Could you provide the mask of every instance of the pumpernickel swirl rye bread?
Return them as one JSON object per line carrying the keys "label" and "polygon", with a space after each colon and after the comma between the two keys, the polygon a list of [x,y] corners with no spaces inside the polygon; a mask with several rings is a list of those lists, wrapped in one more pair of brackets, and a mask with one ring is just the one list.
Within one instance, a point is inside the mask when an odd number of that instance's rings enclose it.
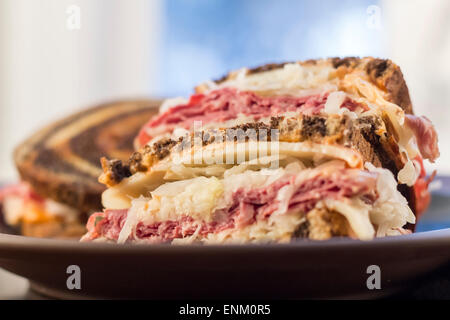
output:
{"label": "pumpernickel swirl rye bread", "polygon": [[101,194],[106,188],[97,181],[101,172],[100,157],[106,157],[127,160],[133,151],[133,140],[141,127],[149,118],[157,112],[160,101],[152,100],[131,100],[108,103],[76,113],[58,121],[42,129],[26,140],[15,149],[14,156],[15,163],[22,179],[30,184],[36,192],[42,196],[71,206],[84,212],[88,212],[102,209],[101,200]]}

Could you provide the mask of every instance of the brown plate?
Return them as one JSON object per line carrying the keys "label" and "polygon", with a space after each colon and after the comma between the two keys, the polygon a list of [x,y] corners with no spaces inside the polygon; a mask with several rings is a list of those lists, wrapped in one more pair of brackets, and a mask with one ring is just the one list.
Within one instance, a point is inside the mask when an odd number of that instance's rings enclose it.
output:
{"label": "brown plate", "polygon": [[[36,239],[4,234],[0,235],[0,266],[16,274],[30,279],[33,288],[43,294],[63,298],[251,298],[279,298],[372,297],[391,294],[409,284],[414,280],[447,264],[450,260],[450,229],[419,233],[413,235],[381,239],[369,242],[362,242],[343,239],[324,242],[303,241],[287,245],[203,246],[145,246],[113,245],[94,243],[81,243],[59,240]],[[381,290],[369,290],[366,285],[369,265],[379,265],[381,272]],[[78,265],[81,271],[81,289],[68,290],[66,283],[69,276],[66,269],[71,265]]]}
{"label": "brown plate", "polygon": [[[79,243],[74,241],[41,239],[4,234],[0,234],[0,267],[29,279],[33,289],[44,295],[61,298],[170,298],[177,299],[204,298],[208,299],[217,298],[370,298],[390,295],[411,286],[417,281],[439,269],[445,268],[450,262],[450,228],[403,236],[383,238],[365,242],[347,239],[337,239],[321,242],[302,241],[281,245],[176,246],[158,245],[118,245],[98,243]],[[430,208],[419,225],[417,230],[427,230],[434,223],[435,229],[449,223],[450,178],[440,177],[444,186],[435,195]],[[368,290],[366,281],[372,275],[366,273],[369,265],[380,266],[381,289]],[[81,289],[67,289],[67,280],[71,275],[66,272],[69,265],[79,265]]]}

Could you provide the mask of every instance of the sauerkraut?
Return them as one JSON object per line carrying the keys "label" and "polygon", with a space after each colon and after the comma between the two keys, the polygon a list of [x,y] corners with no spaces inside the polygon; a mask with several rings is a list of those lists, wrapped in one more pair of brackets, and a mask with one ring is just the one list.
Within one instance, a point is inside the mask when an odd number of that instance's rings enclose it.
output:
{"label": "sauerkraut", "polygon": [[[327,162],[315,168],[307,168],[300,160],[294,160],[282,168],[251,170],[242,166],[239,171],[237,166],[226,170],[221,178],[203,176],[164,184],[152,191],[150,197],[140,197],[133,200],[117,242],[123,243],[131,236],[135,239],[135,231],[139,222],[148,225],[168,221],[176,221],[188,217],[198,224],[195,233],[183,239],[177,239],[174,243],[183,243],[198,240],[206,243],[262,241],[288,241],[308,213],[292,204],[293,195],[298,195],[298,187],[309,181],[325,178],[342,180],[338,185],[355,184],[349,186],[349,190],[367,189],[360,196],[337,197],[333,194],[320,198],[312,208],[323,207],[339,213],[347,220],[354,235],[361,240],[368,240],[373,238],[392,234],[407,223],[414,223],[415,219],[405,199],[396,189],[397,183],[391,172],[382,168],[375,168],[372,164],[366,163],[369,174],[375,174],[376,182],[373,187],[376,197],[373,202],[367,202],[367,197],[371,194],[370,177],[365,175],[364,171],[356,169],[346,169],[344,162],[336,160]],[[227,217],[226,212],[236,200],[236,194],[258,190],[255,194],[260,194],[266,187],[268,191],[263,197],[270,196],[270,192],[275,192],[270,203],[274,207],[267,219],[258,219],[241,227],[237,226],[200,236],[201,225],[217,220],[217,214]],[[313,196],[315,186],[308,190]],[[255,198],[257,202],[266,200]],[[346,177],[353,177],[347,182]]]}

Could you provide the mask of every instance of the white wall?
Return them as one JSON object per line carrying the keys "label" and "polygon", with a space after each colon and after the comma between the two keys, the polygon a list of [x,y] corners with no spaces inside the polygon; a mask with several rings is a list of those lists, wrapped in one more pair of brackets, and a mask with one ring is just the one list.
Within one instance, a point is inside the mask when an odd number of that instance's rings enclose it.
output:
{"label": "white wall", "polygon": [[[16,174],[11,158],[13,147],[31,133],[51,120],[58,118],[79,108],[117,98],[148,95],[152,94],[152,84],[156,80],[151,76],[157,73],[158,50],[161,6],[158,0],[0,0],[0,181],[15,179]],[[77,5],[81,10],[81,28],[73,30],[67,29],[67,21],[71,16],[66,11],[70,5]]]}
{"label": "white wall", "polygon": [[429,168],[438,169],[439,173],[450,174],[450,0],[384,0],[382,8],[385,21],[384,28],[388,51],[387,55],[401,67],[407,81],[413,101],[413,106],[416,114],[425,115],[431,119],[438,131],[441,156],[437,163]]}

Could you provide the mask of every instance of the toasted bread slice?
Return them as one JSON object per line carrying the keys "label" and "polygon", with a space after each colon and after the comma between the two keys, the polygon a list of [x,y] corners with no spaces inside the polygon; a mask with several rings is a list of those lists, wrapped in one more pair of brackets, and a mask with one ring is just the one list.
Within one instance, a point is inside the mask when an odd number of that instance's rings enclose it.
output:
{"label": "toasted bread slice", "polygon": [[160,102],[155,100],[131,100],[108,103],[73,114],[44,128],[20,144],[15,150],[14,159],[19,172],[22,179],[30,184],[35,191],[44,198],[50,198],[58,202],[66,204],[83,212],[89,212],[102,209],[100,193],[106,188],[96,180],[102,172],[100,162],[100,158],[105,156],[109,158],[126,159],[133,153],[133,140],[140,128],[150,117],[156,113]]}

